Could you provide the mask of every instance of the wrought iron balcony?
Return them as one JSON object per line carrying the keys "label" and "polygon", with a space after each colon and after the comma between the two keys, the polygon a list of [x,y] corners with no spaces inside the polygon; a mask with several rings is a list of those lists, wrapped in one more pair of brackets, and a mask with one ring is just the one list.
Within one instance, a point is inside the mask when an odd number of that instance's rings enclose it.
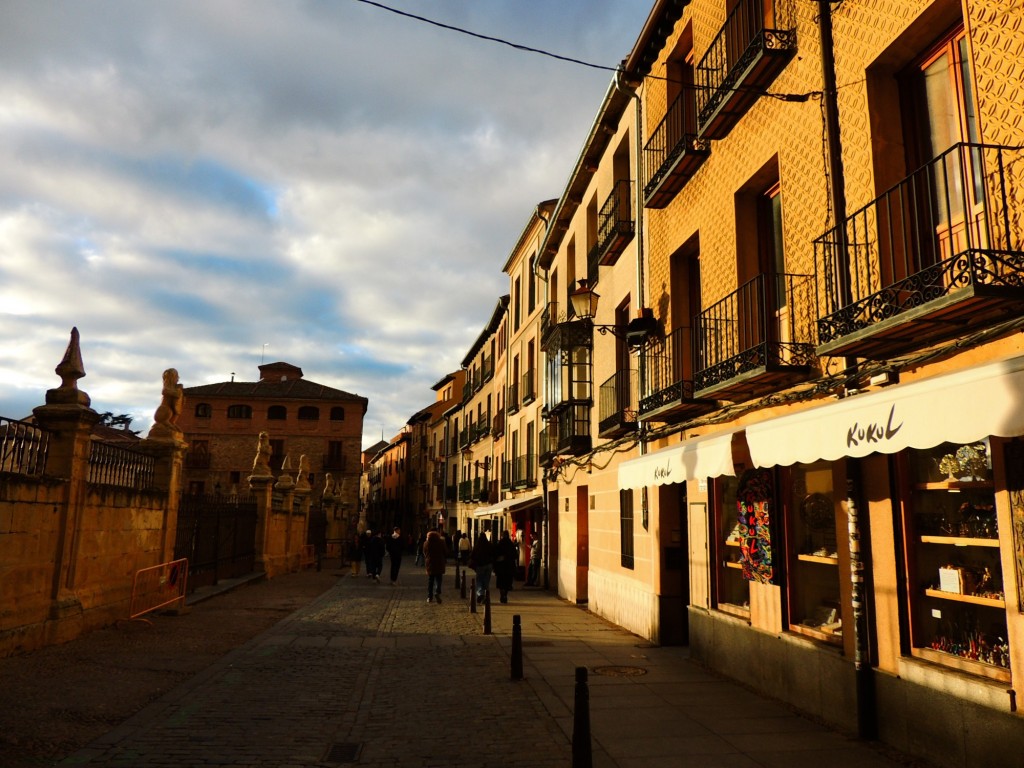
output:
{"label": "wrought iron balcony", "polygon": [[730,13],[725,23],[696,68],[697,92],[697,134],[703,139],[723,139],[748,109],[770,85],[796,52],[796,25],[791,19],[791,3],[784,0],[740,0]]}
{"label": "wrought iron balcony", "polygon": [[696,319],[694,392],[695,396],[731,400],[742,400],[792,384],[808,376],[817,359],[812,341],[813,329],[813,282],[810,276],[785,274],[771,275],[760,274],[728,296],[700,313]]}
{"label": "wrought iron balcony", "polygon": [[548,423],[548,439],[552,441],[554,453],[560,455],[580,455],[591,450],[592,443],[590,419],[591,403],[587,401],[569,401],[559,404],[559,411],[549,414]]}
{"label": "wrought iron balcony", "polygon": [[514,464],[513,460],[509,459],[502,462],[501,490],[510,490],[513,482],[513,470]]}
{"label": "wrought iron balcony", "polygon": [[815,254],[824,313],[818,320],[818,353],[883,359],[962,335],[967,330],[980,330],[1024,309],[1024,186],[1011,167],[1020,168],[1024,153],[1020,148],[958,143],[815,240]]}
{"label": "wrought iron balcony", "polygon": [[536,390],[536,372],[532,369],[523,374],[521,381],[522,404],[525,406],[536,400],[537,393]]}
{"label": "wrought iron balcony", "polygon": [[[635,229],[632,200],[632,182],[628,179],[621,179],[615,183],[611,193],[603,204],[598,214],[597,238],[588,256],[588,265],[593,264],[594,279],[597,275],[597,266],[613,265],[633,236]],[[590,282],[595,284],[596,279]]]}
{"label": "wrought iron balcony", "polygon": [[519,411],[520,406],[518,382],[512,382],[508,388],[506,402],[506,406],[508,414],[511,415]]}
{"label": "wrought iron balcony", "polygon": [[617,372],[602,384],[599,389],[599,437],[606,438],[616,437],[637,429],[639,383],[638,371],[634,369],[625,369]]}
{"label": "wrought iron balcony", "polygon": [[680,326],[663,339],[656,339],[648,348],[642,359],[644,367],[644,389],[639,402],[639,421],[678,422],[713,410],[718,404],[713,400],[695,397],[691,375],[693,356],[692,330],[689,326]]}
{"label": "wrought iron balcony", "polygon": [[473,500],[473,484],[472,480],[465,480],[459,482],[459,501],[464,502],[469,502]]}
{"label": "wrought iron balcony", "polygon": [[675,100],[660,123],[654,130],[643,151],[643,175],[644,206],[650,208],[665,208],[676,194],[696,172],[710,154],[711,141],[697,136],[695,99],[693,90],[684,90]]}
{"label": "wrought iron balcony", "polygon": [[484,383],[492,379],[494,372],[494,366],[493,355],[485,352],[483,355],[481,367],[482,379]]}

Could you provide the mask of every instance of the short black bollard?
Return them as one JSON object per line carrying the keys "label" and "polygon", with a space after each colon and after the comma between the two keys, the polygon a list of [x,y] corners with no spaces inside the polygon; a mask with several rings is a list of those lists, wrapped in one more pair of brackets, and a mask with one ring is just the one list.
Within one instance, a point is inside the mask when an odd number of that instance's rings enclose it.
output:
{"label": "short black bollard", "polygon": [[464,573],[460,582],[459,588],[460,590],[460,598],[465,599],[467,595],[466,594],[467,580],[468,574]]}
{"label": "short black bollard", "polygon": [[484,594],[484,609],[483,630],[483,634],[490,635],[492,630],[491,623],[491,604],[489,590],[486,590]]}
{"label": "short black bollard", "polygon": [[511,656],[511,679],[515,680],[519,680],[523,679],[522,638],[521,619],[520,615],[516,614],[513,617],[512,635]]}
{"label": "short black bollard", "polygon": [[470,601],[469,608],[471,613],[477,613],[476,596],[476,581],[474,577],[471,581],[470,590]]}
{"label": "short black bollard", "polygon": [[575,674],[575,704],[572,743],[572,768],[592,768],[592,752],[589,710],[589,693],[587,681],[587,667],[576,667]]}

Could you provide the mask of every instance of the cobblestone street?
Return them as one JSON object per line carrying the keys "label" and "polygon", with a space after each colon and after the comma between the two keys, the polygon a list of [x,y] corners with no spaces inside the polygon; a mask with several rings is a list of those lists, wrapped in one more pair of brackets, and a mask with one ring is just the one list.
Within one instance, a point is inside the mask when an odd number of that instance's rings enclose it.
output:
{"label": "cobblestone street", "polygon": [[[96,702],[93,739],[64,739],[48,752],[40,747],[48,724],[38,721],[34,735],[4,736],[3,766],[75,765],[168,768],[186,766],[244,766],[270,768],[433,766],[555,767],[571,765],[576,668],[590,669],[589,692],[594,767],[630,768],[690,765],[706,768],[743,768],[816,764],[854,768],[894,768],[915,763],[832,731],[691,664],[685,648],[657,648],[541,590],[513,590],[509,604],[492,606],[492,634],[483,634],[484,608],[473,614],[455,589],[453,573],[446,575],[444,604],[427,604],[423,570],[406,565],[400,587],[352,577],[337,578],[337,571],[297,574],[250,586],[199,604],[187,616],[157,617],[154,628],[109,630],[151,639],[177,621],[216,635],[247,610],[236,606],[247,598],[267,622],[267,604],[299,608],[216,661],[206,660],[194,676],[168,676],[135,713],[121,722],[122,707],[101,717],[105,704]],[[524,680],[511,680],[512,616],[522,616]],[[35,668],[45,653],[0,662],[5,682]],[[33,681],[38,692],[87,682],[59,675]],[[151,667],[178,667],[173,651],[159,657],[152,647]],[[90,688],[72,692],[84,717]],[[11,691],[32,698],[31,687],[22,680]],[[756,724],[736,715],[756,709]],[[74,665],[73,643],[61,650]],[[117,662],[111,658],[106,668],[116,678]],[[7,702],[3,711],[5,722],[13,713]]]}

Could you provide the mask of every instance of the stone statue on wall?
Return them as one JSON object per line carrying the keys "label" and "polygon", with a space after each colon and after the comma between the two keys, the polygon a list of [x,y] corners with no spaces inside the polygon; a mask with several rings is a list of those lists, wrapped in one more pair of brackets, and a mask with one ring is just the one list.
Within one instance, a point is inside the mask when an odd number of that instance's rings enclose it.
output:
{"label": "stone statue on wall", "polygon": [[301,454],[299,460],[298,471],[295,480],[295,489],[298,491],[310,491],[311,487],[308,481],[309,469],[309,462],[308,458],[305,454]]}
{"label": "stone statue on wall", "polygon": [[294,481],[291,472],[290,456],[286,454],[284,457],[281,468],[281,472],[275,485],[275,488],[284,489],[290,489],[294,487]]}
{"label": "stone statue on wall", "polygon": [[163,383],[161,403],[157,408],[154,415],[154,423],[149,433],[149,438],[164,439],[178,439],[182,434],[176,423],[183,409],[184,401],[183,387],[179,380],[179,375],[176,369],[170,368],[163,372]]}
{"label": "stone statue on wall", "polygon": [[266,431],[261,431],[258,438],[257,453],[254,461],[252,475],[266,477],[272,476],[272,472],[270,466],[271,448],[269,435]]}

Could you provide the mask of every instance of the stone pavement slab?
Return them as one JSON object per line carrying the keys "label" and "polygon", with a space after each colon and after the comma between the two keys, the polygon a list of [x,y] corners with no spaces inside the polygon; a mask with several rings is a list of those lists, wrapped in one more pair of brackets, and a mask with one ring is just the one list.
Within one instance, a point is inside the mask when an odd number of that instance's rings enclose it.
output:
{"label": "stone pavement slab", "polygon": [[[443,604],[427,604],[423,569],[405,564],[400,587],[360,577],[342,577],[330,591],[171,692],[59,765],[177,768],[184,766],[248,766],[252,768],[419,767],[545,768],[571,765],[577,703],[576,667],[586,667],[593,767],[618,768],[786,766],[805,763],[856,768],[892,768],[907,764],[883,755],[878,749],[812,723],[784,707],[710,674],[690,661],[685,648],[658,647],[540,589],[513,590],[508,604],[490,605],[491,634],[483,633],[486,605],[471,613],[447,574]],[[511,679],[513,616],[521,617],[523,680]],[[756,726],[740,727],[749,718]]]}

